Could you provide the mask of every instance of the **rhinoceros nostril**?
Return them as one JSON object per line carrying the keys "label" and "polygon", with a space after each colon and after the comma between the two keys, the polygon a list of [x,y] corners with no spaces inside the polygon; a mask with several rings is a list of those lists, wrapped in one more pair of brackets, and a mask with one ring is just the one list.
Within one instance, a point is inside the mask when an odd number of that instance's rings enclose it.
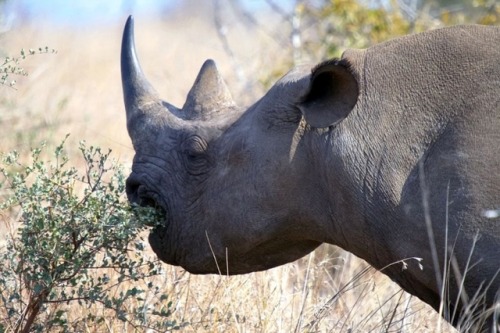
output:
{"label": "rhinoceros nostril", "polygon": [[145,207],[151,207],[157,209],[159,209],[159,206],[155,200],[149,197],[141,197],[138,202],[140,206]]}
{"label": "rhinoceros nostril", "polygon": [[150,207],[158,209],[160,206],[157,201],[153,198],[144,185],[137,181],[132,178],[128,178],[126,182],[126,193],[128,198],[131,203],[137,204],[143,207]]}
{"label": "rhinoceros nostril", "polygon": [[161,204],[162,202],[158,200],[159,196],[153,192],[145,185],[139,181],[137,177],[131,176],[126,181],[126,192],[128,199],[131,204],[146,208],[146,207],[153,208],[153,210],[142,211],[147,216],[144,220],[144,215],[142,220],[145,225],[156,227],[160,225],[167,225],[168,210],[166,206]]}
{"label": "rhinoceros nostril", "polygon": [[135,180],[129,177],[126,181],[126,191],[127,197],[130,202],[140,204],[139,192],[139,188],[141,184]]}

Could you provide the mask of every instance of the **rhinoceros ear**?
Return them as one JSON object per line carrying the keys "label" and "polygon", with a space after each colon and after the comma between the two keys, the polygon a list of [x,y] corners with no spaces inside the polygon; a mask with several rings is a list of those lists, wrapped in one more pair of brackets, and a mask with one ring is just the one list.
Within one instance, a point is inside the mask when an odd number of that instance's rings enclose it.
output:
{"label": "rhinoceros ear", "polygon": [[332,126],[337,124],[345,118],[350,113],[357,101],[359,92],[357,81],[353,74],[347,61],[334,59],[322,63],[315,67],[312,72],[309,88],[299,104],[299,108],[308,124],[313,127],[322,128]]}

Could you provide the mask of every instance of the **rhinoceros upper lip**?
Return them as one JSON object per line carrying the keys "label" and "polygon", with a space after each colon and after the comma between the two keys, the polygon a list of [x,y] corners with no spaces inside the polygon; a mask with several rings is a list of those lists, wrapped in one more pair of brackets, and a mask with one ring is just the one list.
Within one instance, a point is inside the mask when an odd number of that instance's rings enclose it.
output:
{"label": "rhinoceros upper lip", "polygon": [[166,204],[162,204],[162,202],[159,195],[153,191],[149,190],[147,186],[143,185],[142,183],[131,177],[126,181],[126,190],[127,196],[130,202],[138,205],[142,207],[151,207],[161,211],[164,218],[163,224],[166,226],[168,217],[168,209]]}
{"label": "rhinoceros upper lip", "polygon": [[156,226],[161,225],[165,228],[168,224],[168,208],[157,199],[159,197],[155,194],[150,192],[142,195],[140,195],[138,204],[143,207],[149,207],[153,208],[158,211],[160,211],[159,215],[162,217],[161,221],[162,222],[157,225],[153,225],[151,226]]}

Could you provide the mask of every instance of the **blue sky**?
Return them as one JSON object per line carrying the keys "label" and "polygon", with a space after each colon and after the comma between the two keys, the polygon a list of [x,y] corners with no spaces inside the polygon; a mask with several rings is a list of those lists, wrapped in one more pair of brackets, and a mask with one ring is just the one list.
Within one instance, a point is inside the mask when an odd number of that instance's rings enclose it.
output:
{"label": "blue sky", "polygon": [[[112,22],[117,19],[121,19],[129,13],[153,13],[161,9],[166,10],[173,8],[184,2],[181,0],[108,0],[106,1],[96,0],[8,0],[4,11],[11,20],[15,20],[21,17],[29,18],[31,20],[38,20],[49,21],[56,24],[69,25],[75,25],[87,23]],[[241,0],[240,2],[249,9],[254,10],[268,7],[265,0]],[[290,8],[290,4],[294,2],[293,0],[276,0],[273,1],[281,6]],[[197,0],[201,2],[209,1],[211,0]]]}

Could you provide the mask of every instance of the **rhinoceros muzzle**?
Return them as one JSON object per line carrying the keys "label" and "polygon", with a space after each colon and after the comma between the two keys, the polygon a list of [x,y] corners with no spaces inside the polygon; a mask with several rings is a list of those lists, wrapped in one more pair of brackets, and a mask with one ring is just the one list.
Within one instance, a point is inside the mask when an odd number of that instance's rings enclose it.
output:
{"label": "rhinoceros muzzle", "polygon": [[153,208],[158,211],[158,216],[161,216],[163,220],[156,223],[151,226],[156,226],[161,225],[165,227],[168,225],[168,210],[167,205],[163,203],[163,201],[158,194],[148,189],[148,187],[144,185],[132,176],[127,179],[126,184],[126,191],[127,197],[130,203],[135,204],[142,207],[149,207]]}

